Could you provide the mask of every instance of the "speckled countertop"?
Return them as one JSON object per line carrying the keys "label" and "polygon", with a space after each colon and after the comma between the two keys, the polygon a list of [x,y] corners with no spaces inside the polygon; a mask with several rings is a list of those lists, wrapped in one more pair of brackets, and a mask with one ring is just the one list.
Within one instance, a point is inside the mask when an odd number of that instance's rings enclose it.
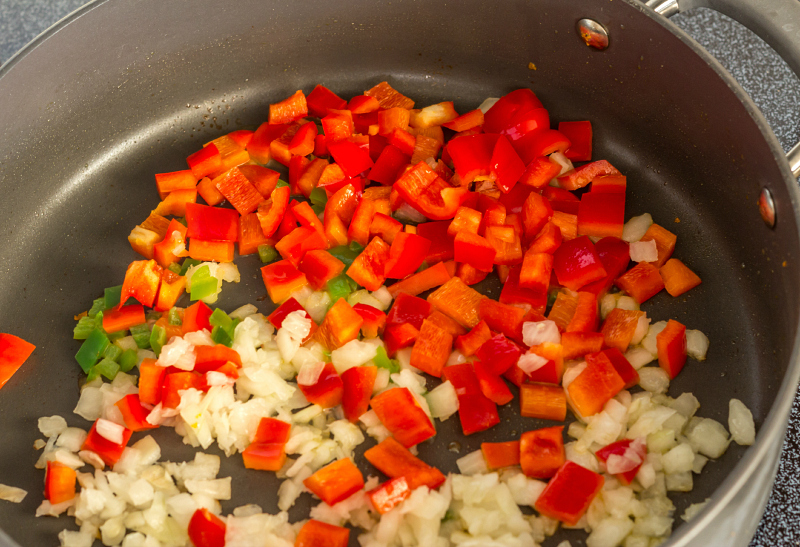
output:
{"label": "speckled countertop", "polygon": [[[761,109],[783,147],[786,151],[800,139],[800,81],[771,49],[751,32],[727,18],[709,10],[696,10],[674,16],[672,21],[685,30],[720,61],[740,83]],[[751,543],[751,547],[791,546],[800,545],[800,439],[800,398],[796,398],[774,489],[760,526]],[[0,0],[0,65],[48,27],[84,4],[85,0]]]}

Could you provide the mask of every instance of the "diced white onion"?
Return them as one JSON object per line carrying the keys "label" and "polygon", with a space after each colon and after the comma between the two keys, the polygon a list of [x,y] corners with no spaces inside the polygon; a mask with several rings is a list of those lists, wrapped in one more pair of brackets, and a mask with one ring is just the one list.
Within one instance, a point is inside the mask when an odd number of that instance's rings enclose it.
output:
{"label": "diced white onion", "polygon": [[634,345],[639,344],[648,332],[649,326],[651,320],[645,314],[639,317],[637,322],[637,326],[634,332],[634,334],[631,340],[631,344]]}
{"label": "diced white onion", "polygon": [[752,414],[743,402],[735,398],[730,400],[729,405],[729,410],[728,425],[733,441],[740,445],[748,446],[753,444],[755,440],[755,426]]}
{"label": "diced white onion", "polygon": [[193,345],[182,337],[175,336],[163,346],[161,352],[157,361],[157,365],[167,368],[171,366],[186,371],[190,371],[194,369],[196,357]]}
{"label": "diced white onion", "polygon": [[707,351],[709,346],[709,340],[707,336],[699,330],[687,329],[686,334],[687,354],[694,359],[698,361],[701,361],[705,360]]}
{"label": "diced white onion", "polygon": [[526,374],[530,374],[547,364],[549,360],[537,354],[530,352],[521,355],[517,362],[517,366]]}
{"label": "diced white onion", "polygon": [[623,229],[622,239],[628,243],[639,241],[645,234],[647,230],[653,223],[652,216],[648,213],[631,218],[629,221],[624,224]]}
{"label": "diced white onion", "polygon": [[460,472],[464,475],[473,475],[487,473],[489,472],[485,459],[481,450],[476,450],[456,460],[456,463]]}
{"label": "diced white onion", "polygon": [[630,243],[629,250],[630,259],[635,262],[655,262],[658,258],[658,252],[655,240],[650,240],[646,241],[635,241]]}
{"label": "diced white onion", "polygon": [[377,346],[371,343],[358,340],[352,340],[331,352],[331,361],[339,374],[341,374],[350,368],[362,365],[375,358],[377,351]]}
{"label": "diced white onion", "polygon": [[625,356],[634,369],[638,370],[653,361],[656,357],[642,347],[635,347],[628,350],[625,354]]}
{"label": "diced white onion", "polygon": [[240,307],[233,311],[228,314],[231,318],[240,319],[242,320],[251,315],[258,313],[258,310],[256,306],[248,303]]}
{"label": "diced white onion", "polygon": [[27,494],[27,491],[17,487],[9,486],[4,484],[0,484],[0,500],[10,501],[14,503],[19,503],[23,501]]}
{"label": "diced white onion", "polygon": [[117,445],[123,444],[123,439],[125,428],[120,425],[100,417],[95,424],[96,432],[105,439]]}
{"label": "diced white onion", "polygon": [[574,166],[570,159],[569,159],[561,152],[557,152],[550,153],[549,157],[551,160],[557,163],[561,166],[561,170],[559,172],[556,177],[560,176],[569,171],[575,168]]}
{"label": "diced white onion", "polygon": [[659,333],[666,327],[667,323],[666,321],[660,321],[650,325],[646,336],[642,339],[641,344],[643,348],[653,355],[657,355],[658,354],[656,338]]}
{"label": "diced white onion", "polygon": [[320,375],[325,367],[325,362],[319,362],[307,363],[302,366],[297,376],[297,384],[305,386],[311,386],[317,383]]}
{"label": "diced white onion", "polygon": [[701,418],[687,433],[687,437],[693,449],[707,457],[714,459],[719,458],[725,451],[729,443],[728,434],[724,427],[718,422],[712,419],[706,418]]}
{"label": "diced white onion", "polygon": [[381,304],[381,311],[386,311],[391,305],[393,299],[391,294],[388,290],[386,286],[382,286],[377,290],[372,292],[372,296],[378,300]]}
{"label": "diced white onion", "polygon": [[477,109],[481,110],[485,115],[488,110],[492,108],[497,101],[499,101],[499,98],[490,98],[485,99]]}
{"label": "diced white onion", "polygon": [[60,435],[63,431],[67,429],[67,422],[63,417],[55,415],[50,417],[43,417],[38,419],[38,427],[40,432],[46,437],[52,437]]}
{"label": "diced white onion", "polygon": [[545,320],[536,322],[524,322],[522,327],[523,341],[529,347],[542,344],[547,342],[557,344],[561,344],[561,336],[557,325],[552,320]]}
{"label": "diced white onion", "polygon": [[457,395],[454,387],[449,381],[445,381],[425,395],[430,409],[432,417],[437,418],[441,420],[445,420],[455,413],[458,409],[459,404]]}

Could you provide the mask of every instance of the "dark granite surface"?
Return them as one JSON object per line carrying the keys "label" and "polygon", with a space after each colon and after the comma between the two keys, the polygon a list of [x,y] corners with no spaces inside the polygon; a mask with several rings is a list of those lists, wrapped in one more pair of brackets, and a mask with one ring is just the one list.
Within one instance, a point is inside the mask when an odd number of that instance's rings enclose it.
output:
{"label": "dark granite surface", "polygon": [[[783,147],[786,151],[800,139],[800,82],[774,51],[751,32],[722,15],[706,10],[696,10],[675,16],[672,20],[712,53],[741,84],[761,109]],[[751,543],[751,547],[800,545],[800,421],[800,399],[796,399],[775,486],[761,525]],[[27,43],[51,25],[84,4],[84,0],[0,0],[0,64],[7,60]]]}

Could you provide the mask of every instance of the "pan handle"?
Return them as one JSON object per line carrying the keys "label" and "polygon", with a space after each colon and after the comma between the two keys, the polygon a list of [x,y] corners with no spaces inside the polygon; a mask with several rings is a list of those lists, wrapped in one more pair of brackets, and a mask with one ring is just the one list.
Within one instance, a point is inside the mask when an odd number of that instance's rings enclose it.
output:
{"label": "pan handle", "polygon": [[[649,0],[644,3],[660,14],[669,17],[679,12],[700,7],[712,9],[735,20],[755,33],[775,50],[796,74],[800,77],[800,3],[796,0]],[[794,177],[800,177],[800,143],[798,143],[786,154]]]}

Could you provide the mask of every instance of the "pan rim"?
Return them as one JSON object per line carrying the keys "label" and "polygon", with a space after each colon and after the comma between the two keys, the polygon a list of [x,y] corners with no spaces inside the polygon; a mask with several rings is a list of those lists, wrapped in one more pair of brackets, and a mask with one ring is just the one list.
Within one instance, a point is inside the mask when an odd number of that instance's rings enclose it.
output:
{"label": "pan rim", "polygon": [[[667,544],[675,546],[684,546],[696,538],[697,533],[718,517],[730,500],[745,488],[749,479],[775,448],[776,443],[782,443],[794,397],[800,378],[800,328],[795,334],[787,370],[776,393],[776,397],[759,431],[755,444],[747,450],[725,479],[714,491],[714,496],[705,508],[690,522],[677,526]],[[657,14],[637,0],[623,0],[625,4],[658,23],[686,45],[697,55],[725,82],[755,123],[770,149],[782,175],[782,182],[787,188],[794,217],[794,229],[800,238],[800,189],[791,173],[784,151],[762,113],[742,87],[719,62],[688,34],[666,18]],[[14,67],[44,42],[88,12],[109,2],[109,0],[92,0],[61,19],[45,30],[0,66],[0,79],[7,77]],[[0,545],[19,546],[0,528]]]}

